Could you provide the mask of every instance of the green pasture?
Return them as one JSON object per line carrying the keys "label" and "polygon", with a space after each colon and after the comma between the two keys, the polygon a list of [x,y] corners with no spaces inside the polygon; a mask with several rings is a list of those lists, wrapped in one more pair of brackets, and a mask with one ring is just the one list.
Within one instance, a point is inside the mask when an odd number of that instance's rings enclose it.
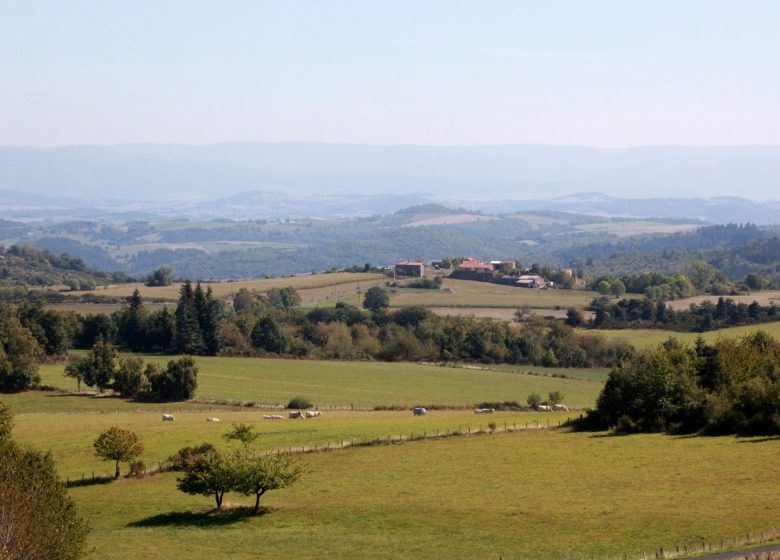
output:
{"label": "green pasture", "polygon": [[[94,456],[92,444],[101,432],[112,426],[118,426],[136,432],[144,443],[145,451],[142,457],[148,467],[155,467],[184,446],[207,442],[224,446],[222,435],[236,422],[253,425],[260,434],[257,444],[261,450],[287,450],[291,448],[339,446],[344,442],[405,437],[460,431],[488,429],[488,422],[494,422],[503,429],[505,425],[514,428],[554,427],[580,413],[500,412],[490,415],[475,415],[472,410],[443,411],[431,410],[426,417],[415,417],[410,410],[358,412],[350,411],[326,411],[317,419],[289,419],[287,411],[226,410],[171,406],[166,411],[175,415],[176,422],[163,422],[159,411],[117,412],[106,409],[103,413],[74,410],[68,413],[18,413],[15,418],[15,437],[21,442],[34,448],[52,451],[61,476],[71,478],[112,472],[113,465],[103,462]],[[264,420],[262,415],[281,414],[285,420]],[[219,417],[220,423],[207,422],[208,417]]]}
{"label": "green pasture", "polygon": [[[225,357],[195,357],[199,371],[196,398],[228,399],[267,404],[286,404],[293,397],[304,396],[320,407],[341,407],[372,408],[376,406],[396,406],[411,407],[417,405],[471,406],[478,402],[514,400],[523,403],[531,392],[545,396],[551,391],[560,391],[566,396],[565,403],[578,408],[592,406],[601,388],[601,382],[527,375],[505,372],[405,363],[334,361]],[[64,363],[41,366],[42,384],[76,390],[76,380],[64,376]],[[165,364],[172,357],[142,356],[146,360]]]}
{"label": "green pasture", "polygon": [[640,348],[658,345],[666,341],[669,337],[673,337],[684,343],[693,343],[700,335],[706,342],[713,342],[720,338],[731,338],[745,336],[758,331],[764,331],[775,337],[780,337],[780,322],[771,322],[755,325],[750,325],[728,328],[702,333],[678,332],[669,330],[651,329],[588,329],[581,332],[595,335],[599,335],[611,340],[626,342]]}
{"label": "green pasture", "polygon": [[[304,456],[308,474],[292,489],[268,493],[262,500],[270,509],[264,516],[208,515],[212,499],[186,495],[175,490],[175,473],[69,490],[91,525],[92,558],[105,560],[187,558],[191,560],[277,558],[398,558],[467,559],[478,558],[567,559],[655,557],[657,550],[713,543],[772,529],[780,516],[780,479],[777,468],[780,440],[638,435],[623,437],[552,430],[488,435],[363,448]],[[228,493],[226,502],[249,505],[252,499]]]}
{"label": "green pasture", "polygon": [[489,364],[491,365],[477,366],[487,370],[512,373],[536,375],[553,377],[557,376],[596,382],[602,383],[606,381],[610,368],[562,368],[531,366],[524,366],[508,364]]}
{"label": "green pasture", "polygon": [[[448,279],[444,280],[442,288],[437,290],[425,289],[399,289],[391,290],[390,303],[392,307],[399,307],[415,305],[440,308],[451,307],[499,308],[504,307],[518,308],[527,307],[541,309],[565,309],[569,307],[582,308],[590,303],[597,294],[593,291],[554,289],[529,289],[483,282]],[[627,294],[626,297],[638,297]]]}

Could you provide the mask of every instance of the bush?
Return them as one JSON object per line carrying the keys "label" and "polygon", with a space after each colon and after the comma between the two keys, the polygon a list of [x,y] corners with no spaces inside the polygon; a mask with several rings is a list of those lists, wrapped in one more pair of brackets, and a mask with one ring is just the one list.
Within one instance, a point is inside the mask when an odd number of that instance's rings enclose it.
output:
{"label": "bush", "polygon": [[143,460],[138,460],[130,463],[129,472],[129,476],[134,476],[138,478],[142,478],[146,473],[146,466]]}
{"label": "bush", "polygon": [[293,397],[289,402],[286,407],[288,409],[308,409],[314,407],[313,403],[306,398],[302,397]]}
{"label": "bush", "polygon": [[535,408],[541,404],[541,397],[538,393],[533,393],[528,395],[527,399],[527,403],[529,407]]}

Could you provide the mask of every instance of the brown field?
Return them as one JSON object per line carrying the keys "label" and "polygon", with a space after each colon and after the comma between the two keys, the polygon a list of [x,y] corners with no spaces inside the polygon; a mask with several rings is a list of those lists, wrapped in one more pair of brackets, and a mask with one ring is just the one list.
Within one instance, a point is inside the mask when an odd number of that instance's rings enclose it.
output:
{"label": "brown field", "polygon": [[[477,318],[491,318],[500,320],[513,321],[516,309],[512,307],[503,307],[499,308],[485,307],[431,307],[431,311],[436,314],[442,316],[473,316]],[[534,315],[539,315],[545,317],[566,318],[566,309],[555,309],[531,308],[530,313]],[[585,315],[588,319],[592,313],[586,311]]]}
{"label": "brown field", "polygon": [[629,220],[625,221],[614,221],[599,223],[584,224],[575,227],[579,230],[590,232],[598,232],[609,233],[621,237],[626,237],[635,235],[655,233],[663,233],[670,234],[693,230],[701,226],[701,224],[671,224],[639,220]]}
{"label": "brown field", "polygon": [[404,225],[404,227],[414,227],[440,225],[457,224],[484,221],[491,221],[497,218],[490,216],[486,216],[470,214],[456,214],[452,215],[440,215],[419,219]]}
{"label": "brown field", "polygon": [[[262,293],[274,288],[292,286],[299,291],[305,303],[325,298],[328,294],[334,294],[338,291],[353,292],[359,287],[367,288],[385,279],[384,275],[373,273],[330,273],[322,274],[278,278],[247,280],[228,282],[202,282],[204,288],[210,285],[216,297],[226,297],[244,288]],[[114,297],[128,297],[137,288],[143,297],[175,301],[179,295],[180,284],[162,287],[149,287],[139,282],[119,285],[111,285],[91,291],[78,291],[68,292],[67,295],[78,296],[86,294],[103,295]]]}
{"label": "brown field", "polygon": [[[399,307],[413,305],[441,308],[453,307],[476,308],[513,308],[528,307],[539,310],[564,309],[571,307],[582,309],[596,296],[594,291],[552,289],[544,290],[520,288],[483,282],[445,279],[441,290],[396,290],[391,293],[391,307]],[[626,297],[639,297],[627,295]]]}
{"label": "brown field", "polygon": [[[768,290],[766,291],[758,291],[747,295],[723,296],[725,298],[729,298],[738,303],[744,303],[749,304],[755,301],[764,306],[769,306],[773,304],[780,305],[780,290]],[[704,295],[667,302],[669,306],[676,310],[688,308],[692,304],[699,304],[710,299],[715,304],[720,296]]]}

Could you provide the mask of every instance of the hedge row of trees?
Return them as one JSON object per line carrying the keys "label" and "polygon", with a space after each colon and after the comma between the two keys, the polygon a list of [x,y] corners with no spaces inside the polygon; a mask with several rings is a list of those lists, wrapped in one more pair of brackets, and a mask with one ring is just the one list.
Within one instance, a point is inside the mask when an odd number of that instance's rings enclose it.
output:
{"label": "hedge row of trees", "polygon": [[74,359],[65,367],[65,375],[77,379],[79,390],[82,383],[90,387],[96,387],[101,392],[110,388],[126,397],[164,402],[186,400],[193,397],[197,386],[197,368],[192,357],[186,356],[168,362],[165,370],[157,363],[144,364],[141,358],[133,356],[117,360],[117,353],[112,345],[100,339],[96,343],[86,356]]}
{"label": "hedge row of trees", "polygon": [[[750,304],[736,302],[730,298],[719,297],[717,302],[706,300],[698,304],[692,304],[686,309],[674,310],[664,302],[647,299],[624,299],[613,303],[607,298],[596,298],[590,306],[595,313],[589,325],[600,328],[623,328],[632,327],[659,328],[690,332],[703,332],[727,327],[762,323],[780,320],[780,307],[775,305],[763,306],[754,301]],[[583,321],[576,321],[569,316],[568,323],[575,326]]]}
{"label": "hedge row of trees", "polygon": [[700,337],[693,346],[683,346],[672,338],[661,346],[631,354],[612,370],[597,402],[597,408],[587,416],[586,425],[600,429],[612,427],[622,431],[662,431],[689,433],[764,435],[780,434],[780,342],[763,331],[740,339],[722,339],[714,344],[707,344]]}

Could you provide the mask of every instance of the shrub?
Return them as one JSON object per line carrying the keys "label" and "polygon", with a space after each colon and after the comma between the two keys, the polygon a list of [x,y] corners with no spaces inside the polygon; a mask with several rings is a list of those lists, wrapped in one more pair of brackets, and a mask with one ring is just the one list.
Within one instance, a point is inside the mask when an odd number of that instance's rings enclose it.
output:
{"label": "shrub", "polygon": [[286,407],[288,409],[308,409],[314,407],[313,403],[306,398],[302,397],[293,397],[289,402]]}
{"label": "shrub", "polygon": [[528,395],[527,399],[527,403],[529,407],[535,408],[541,404],[541,397],[538,393],[533,393]]}
{"label": "shrub", "polygon": [[146,466],[143,460],[138,460],[130,463],[129,472],[129,476],[134,476],[138,478],[142,478],[146,472]]}

